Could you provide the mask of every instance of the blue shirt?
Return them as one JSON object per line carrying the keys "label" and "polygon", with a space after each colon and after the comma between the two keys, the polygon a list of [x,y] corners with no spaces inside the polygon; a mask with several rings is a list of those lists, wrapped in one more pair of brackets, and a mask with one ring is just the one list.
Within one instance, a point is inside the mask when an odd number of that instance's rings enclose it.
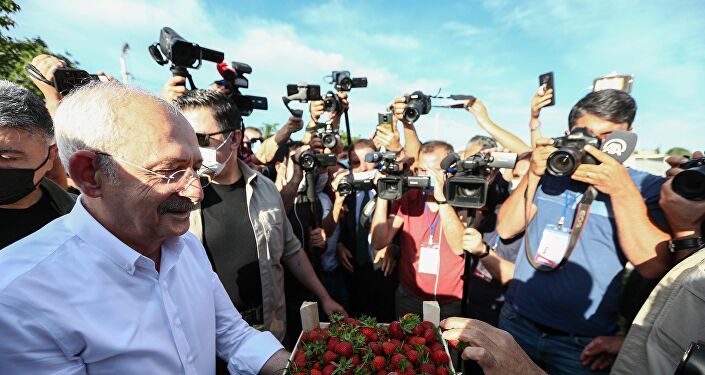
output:
{"label": "blue shirt", "polygon": [[282,346],[270,332],[257,332],[241,318],[212,268],[200,242],[190,233],[169,239],[162,244],[160,272],[156,271],[154,262],[133,250],[110,233],[84,208],[79,199],[71,212],[0,252],[0,373],[12,374],[214,374],[216,354],[228,362],[229,371],[239,374],[257,374],[265,362]]}
{"label": "blue shirt", "polygon": [[[626,259],[619,244],[616,224],[609,196],[600,193],[592,204],[587,222],[574,250],[567,262],[559,269],[549,272],[535,271],[526,258],[523,240],[517,261],[513,280],[507,293],[507,299],[520,314],[541,324],[570,333],[589,337],[614,334],[618,327],[618,307],[622,289],[621,278]],[[541,179],[534,201],[538,210],[526,232],[534,255],[539,245],[543,231],[550,224],[556,225],[564,210],[567,192],[570,204],[565,220],[565,227],[572,227],[574,213],[588,185],[572,180],[568,177],[557,177],[546,175]],[[657,223],[666,223],[658,203],[660,191],[664,178],[628,168],[628,173],[644,199],[650,217]]]}

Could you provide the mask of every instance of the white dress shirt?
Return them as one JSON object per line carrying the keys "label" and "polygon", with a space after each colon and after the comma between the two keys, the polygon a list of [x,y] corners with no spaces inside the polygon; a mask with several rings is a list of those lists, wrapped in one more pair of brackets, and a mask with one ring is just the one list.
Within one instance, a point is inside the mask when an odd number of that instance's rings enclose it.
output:
{"label": "white dress shirt", "polygon": [[190,233],[166,241],[162,246],[160,272],[156,271],[153,261],[133,250],[110,233],[84,208],[79,199],[70,214],[55,220],[38,231],[0,251],[0,374],[215,374],[215,354],[227,361],[230,372],[236,374],[257,374],[265,362],[283,346],[268,332],[260,332],[250,327],[235,309],[217,276],[213,271],[201,243]]}

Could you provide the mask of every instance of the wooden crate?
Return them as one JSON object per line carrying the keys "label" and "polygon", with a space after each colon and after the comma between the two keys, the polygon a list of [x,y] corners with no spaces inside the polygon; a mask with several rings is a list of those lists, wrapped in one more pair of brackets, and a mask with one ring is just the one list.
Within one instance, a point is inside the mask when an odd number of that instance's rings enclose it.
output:
{"label": "wooden crate", "polygon": [[[301,339],[304,332],[309,332],[317,327],[322,328],[326,328],[331,324],[328,322],[320,322],[318,307],[316,302],[304,302],[300,309],[302,325],[302,331],[298,338],[295,346],[291,353],[289,360],[293,362],[295,353],[297,352],[301,343]],[[423,315],[422,320],[432,322],[437,329],[440,322],[440,307],[436,301],[424,301],[423,306]],[[440,341],[444,347],[445,351],[451,359],[449,366],[451,373],[455,373],[452,360],[446,340],[441,338]],[[389,323],[378,323],[379,325],[388,326]]]}

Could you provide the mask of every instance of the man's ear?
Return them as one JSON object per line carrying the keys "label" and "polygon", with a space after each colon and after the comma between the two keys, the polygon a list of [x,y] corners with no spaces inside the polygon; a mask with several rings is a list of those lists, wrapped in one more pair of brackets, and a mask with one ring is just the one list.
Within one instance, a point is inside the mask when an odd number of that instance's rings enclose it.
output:
{"label": "man's ear", "polygon": [[88,197],[95,198],[102,196],[102,184],[105,183],[98,165],[98,158],[96,154],[90,151],[84,150],[79,150],[70,156],[69,161],[69,174],[74,183],[79,190]]}
{"label": "man's ear", "polygon": [[243,139],[243,135],[241,130],[234,130],[231,136],[232,138],[231,149],[232,151],[236,152],[238,151]]}

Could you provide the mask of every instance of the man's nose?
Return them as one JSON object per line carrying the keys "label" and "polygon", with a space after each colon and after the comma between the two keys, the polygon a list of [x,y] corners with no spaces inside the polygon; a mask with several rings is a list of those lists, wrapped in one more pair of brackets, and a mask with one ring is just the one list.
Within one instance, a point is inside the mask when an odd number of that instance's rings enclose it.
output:
{"label": "man's nose", "polygon": [[192,202],[196,203],[202,201],[204,195],[200,180],[199,178],[193,178],[186,186],[183,190],[179,192],[179,195],[190,199]]}

